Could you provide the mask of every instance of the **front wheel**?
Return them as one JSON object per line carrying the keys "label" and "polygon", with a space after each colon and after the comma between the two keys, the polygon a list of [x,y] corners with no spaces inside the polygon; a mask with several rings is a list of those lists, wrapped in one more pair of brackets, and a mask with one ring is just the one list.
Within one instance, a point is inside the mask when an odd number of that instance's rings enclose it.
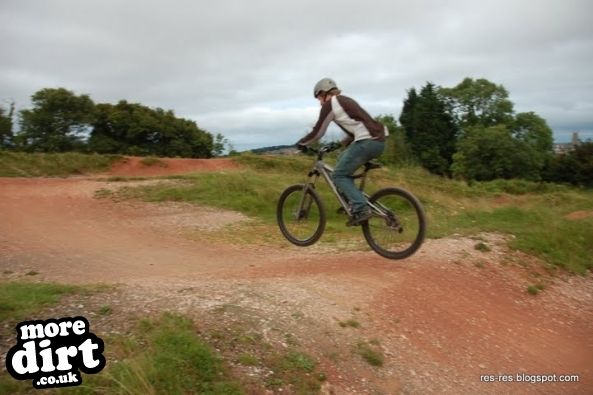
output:
{"label": "front wheel", "polygon": [[312,187],[303,185],[292,185],[283,192],[280,197],[277,206],[277,221],[280,229],[285,238],[295,245],[302,246],[310,246],[319,240],[325,228],[326,220],[324,208],[321,200],[316,192]]}
{"label": "front wheel", "polygon": [[424,241],[426,230],[426,218],[421,203],[410,193],[400,188],[387,188],[378,191],[368,199],[374,214],[369,220],[362,225],[363,234],[370,247],[380,255],[390,259],[401,259],[409,257],[417,251]]}

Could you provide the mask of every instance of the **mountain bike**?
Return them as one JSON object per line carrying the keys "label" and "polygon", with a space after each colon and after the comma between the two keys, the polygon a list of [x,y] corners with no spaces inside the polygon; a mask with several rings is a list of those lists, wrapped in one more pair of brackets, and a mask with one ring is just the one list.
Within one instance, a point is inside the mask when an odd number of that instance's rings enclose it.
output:
{"label": "mountain bike", "polygon": [[[418,250],[424,241],[426,229],[426,217],[422,206],[418,199],[406,190],[394,187],[381,189],[369,196],[364,191],[367,176],[370,171],[382,167],[378,163],[366,162],[361,172],[352,177],[360,180],[359,187],[368,200],[368,204],[373,214],[371,218],[361,224],[363,234],[370,247],[381,256],[391,259],[402,259],[410,256]],[[337,199],[341,207],[338,211],[351,217],[352,211],[345,197],[334,184],[331,175],[334,169],[323,161],[323,156],[339,147],[331,144],[318,149],[307,148],[316,155],[316,161],[308,176],[307,182],[290,186],[283,191],[277,204],[277,222],[282,233],[287,240],[298,246],[310,246],[317,242],[324,232],[327,219],[325,206],[316,189],[316,182],[320,177],[324,179]]]}

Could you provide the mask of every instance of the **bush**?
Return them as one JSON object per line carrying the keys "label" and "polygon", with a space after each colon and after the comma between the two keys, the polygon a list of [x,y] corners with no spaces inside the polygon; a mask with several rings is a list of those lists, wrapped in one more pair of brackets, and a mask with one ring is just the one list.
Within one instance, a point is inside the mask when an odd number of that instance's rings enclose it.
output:
{"label": "bush", "polygon": [[575,147],[575,149],[566,154],[555,156],[550,162],[544,174],[544,178],[548,181],[555,182],[560,182],[589,187],[593,187],[593,141],[588,141]]}

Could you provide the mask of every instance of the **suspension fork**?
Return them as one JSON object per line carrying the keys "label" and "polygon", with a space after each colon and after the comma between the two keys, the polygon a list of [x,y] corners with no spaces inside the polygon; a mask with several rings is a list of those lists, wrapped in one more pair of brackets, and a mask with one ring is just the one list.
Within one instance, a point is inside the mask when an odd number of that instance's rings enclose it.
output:
{"label": "suspension fork", "polygon": [[303,187],[303,191],[297,212],[295,214],[297,220],[304,218],[308,215],[310,209],[313,202],[312,198],[307,192],[308,190],[315,189],[315,185],[320,175],[317,169],[313,169],[308,175],[308,179],[305,183]]}

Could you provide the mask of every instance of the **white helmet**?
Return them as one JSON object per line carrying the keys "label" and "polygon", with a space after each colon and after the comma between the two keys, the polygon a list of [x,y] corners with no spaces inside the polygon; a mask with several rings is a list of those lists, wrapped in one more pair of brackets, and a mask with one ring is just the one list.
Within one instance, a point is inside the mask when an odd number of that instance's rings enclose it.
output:
{"label": "white helmet", "polygon": [[331,90],[332,89],[338,89],[336,82],[333,79],[329,78],[323,78],[315,84],[314,91],[314,96],[316,99],[318,95],[322,92],[327,92]]}

